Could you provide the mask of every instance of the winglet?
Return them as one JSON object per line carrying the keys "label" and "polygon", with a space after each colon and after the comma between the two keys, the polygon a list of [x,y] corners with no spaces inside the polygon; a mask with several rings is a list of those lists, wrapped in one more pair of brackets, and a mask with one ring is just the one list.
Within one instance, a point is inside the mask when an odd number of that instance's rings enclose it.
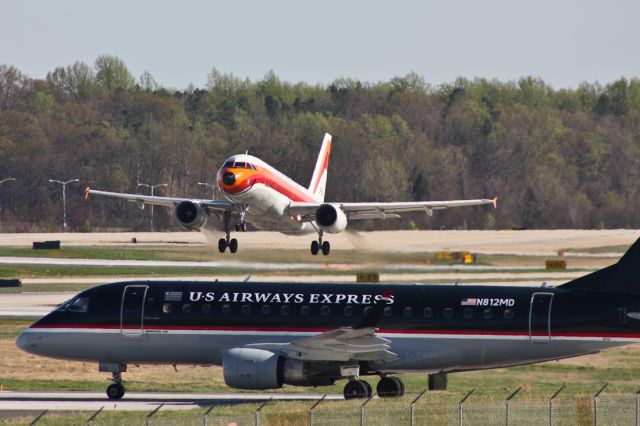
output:
{"label": "winglet", "polygon": [[89,199],[89,194],[91,190],[91,188],[90,187],[86,187],[84,190],[84,194],[83,197],[85,201],[88,201]]}
{"label": "winglet", "polygon": [[498,198],[496,195],[492,200],[492,202],[494,209],[497,208],[497,202]]}

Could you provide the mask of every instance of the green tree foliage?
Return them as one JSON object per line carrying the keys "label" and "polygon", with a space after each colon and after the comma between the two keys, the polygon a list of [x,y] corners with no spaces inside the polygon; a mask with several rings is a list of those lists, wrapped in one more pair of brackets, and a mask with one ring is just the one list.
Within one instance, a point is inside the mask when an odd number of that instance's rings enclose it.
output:
{"label": "green tree foliage", "polygon": [[102,55],[97,58],[95,63],[96,73],[96,82],[106,88],[107,92],[112,95],[118,90],[127,90],[132,88],[135,81],[128,69],[122,60],[116,57],[108,55]]}
{"label": "green tree foliage", "polygon": [[77,62],[70,66],[57,68],[52,72],[48,73],[47,77],[47,81],[55,88],[58,95],[68,99],[88,99],[92,91],[92,87],[95,83],[95,76],[93,70],[86,64],[81,62]]}
{"label": "green tree foliage", "polygon": [[[83,183],[68,187],[68,219],[72,229],[148,229],[149,212],[115,200],[96,199],[84,204],[80,198],[84,186],[116,191],[137,192],[137,183],[168,183],[158,193],[195,197],[204,196],[198,181],[214,182],[217,169],[228,155],[247,151],[266,160],[303,185],[309,181],[324,131],[335,135],[326,195],[327,201],[370,201],[435,200],[499,196],[499,208],[454,209],[430,217],[420,214],[394,221],[357,223],[359,227],[477,228],[638,227],[640,164],[640,80],[623,78],[606,85],[583,83],[575,89],[555,90],[540,79],[529,77],[507,82],[482,79],[462,79],[434,88],[414,73],[373,84],[352,79],[337,79],[327,86],[284,82],[272,70],[257,82],[212,70],[204,87],[172,92],[160,86],[147,71],[136,82],[122,60],[107,55],[98,57],[93,66],[80,62],[56,68],[43,80],[29,79],[13,66],[0,65],[0,177],[15,176],[18,180],[2,187],[3,230],[59,230],[60,189],[46,180],[80,178]],[[155,224],[160,230],[174,227],[169,209],[155,209]]]}

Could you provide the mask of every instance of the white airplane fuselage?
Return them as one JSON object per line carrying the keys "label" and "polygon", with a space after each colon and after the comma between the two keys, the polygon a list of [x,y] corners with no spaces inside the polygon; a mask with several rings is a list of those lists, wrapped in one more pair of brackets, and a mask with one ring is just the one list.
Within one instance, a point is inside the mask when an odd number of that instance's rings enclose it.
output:
{"label": "white airplane fuselage", "polygon": [[[309,222],[304,222],[288,214],[288,209],[292,201],[311,202],[320,202],[305,188],[263,161],[254,156],[241,154],[233,156],[227,159],[217,175],[217,185],[224,197],[231,202],[239,206],[245,206],[246,220],[259,229],[272,230],[287,234],[308,234],[318,232]],[[235,176],[232,180],[229,175]]]}

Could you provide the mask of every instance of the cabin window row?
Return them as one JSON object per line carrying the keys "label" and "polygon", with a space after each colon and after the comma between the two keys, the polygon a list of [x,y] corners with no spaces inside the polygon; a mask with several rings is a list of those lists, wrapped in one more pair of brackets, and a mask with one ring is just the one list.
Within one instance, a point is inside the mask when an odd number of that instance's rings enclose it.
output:
{"label": "cabin window row", "polygon": [[[491,308],[485,308],[480,311],[470,307],[462,309],[462,316],[466,319],[472,319],[477,316],[486,319],[493,319],[495,315],[500,315]],[[409,318],[418,317],[418,311],[411,306],[407,306],[401,309],[403,318]],[[435,314],[434,308],[430,307],[426,307],[422,309],[421,314],[423,318],[428,319],[433,318]],[[271,315],[273,310],[271,305],[264,304],[256,311],[263,315]],[[453,308],[447,307],[442,310],[442,317],[446,319],[454,318],[455,312]],[[240,306],[240,312],[245,315],[251,315],[254,311],[252,305],[246,304]],[[285,316],[289,316],[292,312],[292,306],[283,304],[280,308],[280,315]],[[342,314],[346,317],[354,316],[355,310],[353,306],[347,305],[342,310]],[[332,311],[332,307],[328,305],[321,305],[320,310],[320,316],[329,316]],[[298,312],[303,316],[307,316],[311,314],[311,306],[307,305],[301,305]],[[383,317],[393,317],[395,312],[393,306],[386,306],[383,311]],[[174,304],[169,303],[165,303],[162,309],[164,314],[169,314],[174,312]],[[503,318],[508,319],[512,319],[514,315],[514,311],[510,308],[505,308],[502,313]],[[223,304],[219,311],[224,315],[230,314],[232,310],[231,304]],[[212,304],[203,304],[200,311],[204,314],[211,314],[213,310]],[[193,305],[186,303],[181,306],[182,313],[189,314],[193,312]],[[363,309],[363,314],[367,315],[371,314],[374,307],[368,306]]]}

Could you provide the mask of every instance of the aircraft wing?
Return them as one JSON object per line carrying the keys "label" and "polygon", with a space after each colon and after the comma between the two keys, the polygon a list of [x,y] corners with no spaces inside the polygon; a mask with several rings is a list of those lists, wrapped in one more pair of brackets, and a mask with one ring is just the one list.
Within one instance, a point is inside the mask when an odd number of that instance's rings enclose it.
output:
{"label": "aircraft wing", "polygon": [[376,335],[377,330],[376,326],[386,305],[392,302],[392,291],[385,291],[379,301],[364,316],[358,325],[343,327],[296,340],[288,343],[263,343],[246,345],[251,347],[277,351],[289,358],[313,361],[339,361],[343,362],[354,361],[394,361],[398,356],[389,350],[391,341]]}
{"label": "aircraft wing", "polygon": [[189,201],[201,205],[208,213],[222,212],[230,210],[235,210],[234,204],[227,200],[194,199],[156,196],[152,196],[137,194],[120,193],[103,191],[86,188],[84,192],[85,199],[88,199],[89,195],[93,195],[123,199],[141,206],[148,204],[170,206],[174,206],[184,201]]}
{"label": "aircraft wing", "polygon": [[249,347],[278,351],[288,358],[315,361],[392,361],[398,356],[388,350],[391,342],[376,335],[376,329],[372,327],[362,328],[344,327],[287,343],[280,343],[276,344],[270,343],[245,345]]}
{"label": "aircraft wing", "polygon": [[[399,202],[366,202],[344,203],[332,203],[341,209],[350,220],[365,219],[378,219],[399,218],[401,213],[422,211],[431,216],[435,210],[457,207],[492,204],[496,207],[497,203],[497,197],[492,199],[477,199],[437,201]],[[300,216],[301,220],[306,221],[310,221],[314,220],[316,210],[322,203],[292,202],[289,207],[289,213],[293,216]]]}

